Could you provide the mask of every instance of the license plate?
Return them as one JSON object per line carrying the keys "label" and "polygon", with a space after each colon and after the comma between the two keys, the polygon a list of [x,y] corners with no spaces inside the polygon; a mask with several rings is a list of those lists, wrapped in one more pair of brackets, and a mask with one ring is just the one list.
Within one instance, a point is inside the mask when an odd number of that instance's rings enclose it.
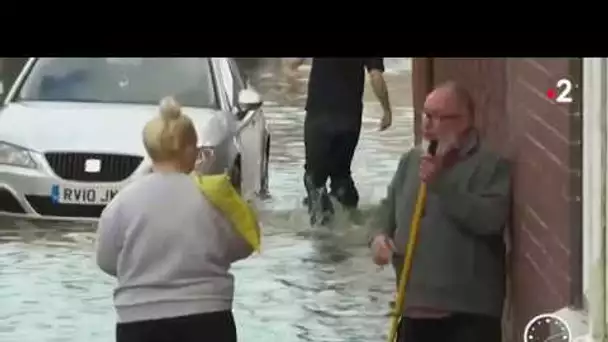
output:
{"label": "license plate", "polygon": [[95,187],[79,185],[53,185],[51,189],[51,198],[54,203],[67,204],[94,205],[107,205],[117,193],[119,189],[116,187]]}

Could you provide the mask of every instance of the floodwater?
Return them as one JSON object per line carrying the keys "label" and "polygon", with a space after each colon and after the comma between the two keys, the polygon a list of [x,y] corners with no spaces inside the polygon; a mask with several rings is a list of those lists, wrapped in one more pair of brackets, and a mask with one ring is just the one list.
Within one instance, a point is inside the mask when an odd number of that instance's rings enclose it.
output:
{"label": "floodwater", "polygon": [[[372,264],[366,244],[366,233],[364,227],[348,224],[341,214],[330,228],[311,228],[301,202],[304,192],[301,184],[303,155],[302,129],[304,117],[303,106],[307,68],[302,68],[302,85],[292,93],[285,94],[276,61],[269,61],[257,72],[252,81],[265,97],[265,110],[272,132],[270,189],[272,197],[257,204],[264,227],[263,248],[261,253],[233,266],[237,284],[234,309],[240,340],[248,342],[329,342],[384,341],[388,326],[389,303],[393,294],[394,278],[390,269],[380,269]],[[69,226],[50,225],[37,229],[27,222],[1,221],[0,229],[0,342],[101,342],[114,340],[114,313],[111,299],[114,281],[97,269],[93,259],[94,233],[92,228],[85,232],[68,230]],[[393,106],[394,118],[393,127],[384,133],[377,132],[380,108],[371,91],[366,88],[364,128],[353,166],[353,173],[359,187],[364,216],[370,213],[383,195],[401,153],[413,144],[409,59],[387,59],[387,80]]]}

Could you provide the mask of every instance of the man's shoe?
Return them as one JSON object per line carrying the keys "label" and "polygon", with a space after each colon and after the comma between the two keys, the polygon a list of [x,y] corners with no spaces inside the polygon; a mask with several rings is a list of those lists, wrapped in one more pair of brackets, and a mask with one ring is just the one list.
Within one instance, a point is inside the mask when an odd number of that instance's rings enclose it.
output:
{"label": "man's shoe", "polygon": [[348,179],[332,180],[331,187],[331,194],[341,205],[350,210],[356,209],[358,205],[359,199],[359,194],[355,186],[354,181],[350,178],[346,178]]}
{"label": "man's shoe", "polygon": [[307,192],[307,196],[303,202],[308,208],[308,212],[310,216],[310,221],[311,225],[319,224],[324,225],[329,222],[334,213],[334,209],[328,194],[327,189],[324,185],[320,187],[315,187],[314,183],[310,174],[305,173],[304,178],[304,184]]}
{"label": "man's shoe", "polygon": [[325,187],[315,189],[309,193],[307,204],[308,206],[308,212],[310,216],[310,224],[313,225],[319,224],[320,225],[324,225],[328,224],[332,217],[334,213],[334,209]]}

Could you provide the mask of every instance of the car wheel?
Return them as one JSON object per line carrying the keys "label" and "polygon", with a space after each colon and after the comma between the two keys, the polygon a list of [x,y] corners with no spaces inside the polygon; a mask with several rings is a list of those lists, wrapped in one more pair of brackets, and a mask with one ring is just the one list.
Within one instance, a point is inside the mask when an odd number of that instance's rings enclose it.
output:
{"label": "car wheel", "polygon": [[235,161],[232,168],[231,169],[229,175],[231,182],[233,186],[237,191],[240,195],[242,192],[242,177],[241,168],[240,155]]}
{"label": "car wheel", "polygon": [[269,135],[266,139],[265,147],[263,153],[263,158],[261,174],[260,185],[260,196],[265,198],[270,197],[269,190],[269,169],[270,137]]}

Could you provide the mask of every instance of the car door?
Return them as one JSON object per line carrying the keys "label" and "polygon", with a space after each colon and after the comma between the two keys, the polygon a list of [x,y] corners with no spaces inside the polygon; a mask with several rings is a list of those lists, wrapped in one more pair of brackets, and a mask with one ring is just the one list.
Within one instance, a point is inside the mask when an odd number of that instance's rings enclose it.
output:
{"label": "car door", "polygon": [[[262,159],[262,154],[264,123],[261,109],[250,112],[238,119],[238,127],[236,136],[241,152],[241,164],[242,194],[247,198],[252,198],[256,193],[260,191],[260,183],[263,157]],[[237,66],[232,59],[226,58],[221,58],[219,62],[221,70],[223,82],[228,93],[228,101],[235,116],[238,110],[238,95],[246,86]]]}

